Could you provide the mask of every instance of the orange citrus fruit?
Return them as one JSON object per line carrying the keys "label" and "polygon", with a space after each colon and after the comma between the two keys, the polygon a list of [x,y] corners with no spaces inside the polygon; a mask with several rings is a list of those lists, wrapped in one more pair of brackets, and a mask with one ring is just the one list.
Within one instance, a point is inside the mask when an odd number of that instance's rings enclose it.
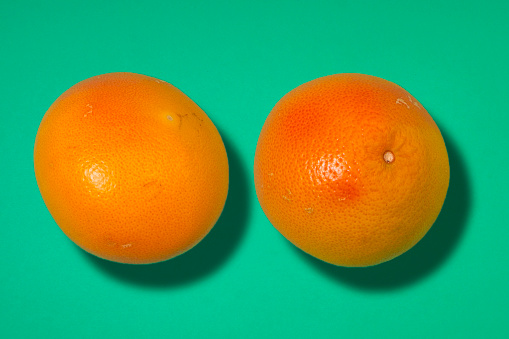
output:
{"label": "orange citrus fruit", "polygon": [[315,79],[296,88],[284,96],[271,111],[259,136],[254,163],[254,176],[257,195],[262,208],[269,220],[280,233],[300,249],[326,262],[341,266],[371,266],[390,260],[410,249],[424,236],[436,219],[444,202],[449,182],[449,165],[447,152],[441,133],[432,118],[418,101],[400,86],[380,78],[361,74],[338,74]]}
{"label": "orange citrus fruit", "polygon": [[93,77],[78,83],[62,94],[51,106],[44,116],[37,133],[34,150],[34,163],[36,179],[45,204],[58,225],[69,238],[83,249],[101,258],[123,263],[144,264],[167,260],[189,250],[209,232],[220,216],[227,196],[229,179],[227,155],[220,134],[208,116],[192,100],[171,84],[148,76],[131,73],[111,73]]}

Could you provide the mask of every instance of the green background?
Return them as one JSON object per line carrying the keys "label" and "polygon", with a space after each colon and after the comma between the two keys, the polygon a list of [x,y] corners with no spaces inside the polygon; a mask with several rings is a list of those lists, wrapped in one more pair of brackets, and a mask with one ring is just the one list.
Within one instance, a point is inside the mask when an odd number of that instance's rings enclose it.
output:
{"label": "green background", "polygon": [[[504,1],[327,1],[264,1],[240,2],[148,1],[2,1],[0,5],[0,72],[1,76],[0,171],[0,338],[76,337],[91,338],[169,337],[174,338],[353,338],[509,337],[507,322],[509,237],[508,215],[508,68],[509,5]],[[381,76],[404,87],[426,107],[443,132],[450,156],[451,182],[445,205],[434,227],[416,247],[391,262],[365,269],[350,269],[331,266],[305,255],[290,244],[268,222],[257,201],[252,178],[256,142],[266,116],[281,97],[296,86],[321,76],[347,71]],[[146,266],[121,265],[98,259],[77,248],[56,226],[39,193],[33,171],[33,145],[39,123],[50,104],[70,86],[93,75],[125,70],[157,77],[175,85],[202,107],[223,134],[230,161],[231,187],[223,215],[209,235],[190,252],[164,263]]]}

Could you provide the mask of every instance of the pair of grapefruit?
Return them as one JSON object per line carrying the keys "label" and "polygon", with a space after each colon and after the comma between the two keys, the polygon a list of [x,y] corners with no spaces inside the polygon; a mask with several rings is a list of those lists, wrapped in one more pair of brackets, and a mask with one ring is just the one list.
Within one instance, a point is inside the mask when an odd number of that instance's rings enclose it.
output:
{"label": "pair of grapefruit", "polygon": [[[380,78],[359,74],[338,74],[317,79],[300,86],[285,95],[275,106],[265,122],[258,141],[254,163],[254,182],[261,207],[273,225],[291,242],[306,252],[329,263],[344,266],[369,266],[387,261],[407,251],[422,238],[437,218],[443,204],[449,183],[449,166],[447,152],[439,129],[421,104],[403,88]],[[34,151],[35,174],[42,197],[56,222],[69,238],[86,251],[102,258],[122,263],[145,264],[167,260],[192,248],[209,232],[219,218],[227,197],[229,179],[227,154],[219,133],[210,119],[193,101],[172,85],[152,77],[130,73],[111,73],[90,78],[71,87],[53,103],[43,118],[37,134]]]}

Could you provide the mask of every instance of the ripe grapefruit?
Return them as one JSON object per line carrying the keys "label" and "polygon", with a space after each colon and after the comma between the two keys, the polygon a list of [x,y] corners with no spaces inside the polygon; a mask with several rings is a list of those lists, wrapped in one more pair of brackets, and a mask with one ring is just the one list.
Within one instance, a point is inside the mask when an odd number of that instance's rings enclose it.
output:
{"label": "ripe grapefruit", "polygon": [[195,245],[210,231],[222,212],[228,191],[228,163],[225,148],[219,133],[209,117],[187,96],[170,84],[152,77],[131,73],[111,73],[93,77],[78,83],[66,91],[53,103],[44,116],[37,133],[34,149],[34,163],[36,179],[44,201],[56,222],[67,236],[83,249],[99,257],[117,262],[135,264],[147,264],[166,260],[185,252]]}
{"label": "ripe grapefruit", "polygon": [[275,228],[292,243],[304,251],[328,263],[343,266],[367,266],[379,264],[400,255],[416,244],[428,231],[438,216],[444,202],[449,182],[449,165],[447,151],[439,129],[424,107],[410,94],[398,85],[377,77],[360,74],[337,74],[313,80],[292,90],[277,103],[266,120],[258,140],[254,164],[254,177],[257,196],[264,212]]}

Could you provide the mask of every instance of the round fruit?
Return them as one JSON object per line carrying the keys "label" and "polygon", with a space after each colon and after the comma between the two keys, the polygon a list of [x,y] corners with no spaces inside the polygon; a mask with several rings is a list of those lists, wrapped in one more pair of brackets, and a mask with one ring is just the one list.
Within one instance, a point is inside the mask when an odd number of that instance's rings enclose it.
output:
{"label": "round fruit", "polygon": [[436,219],[444,202],[449,182],[449,165],[447,151],[439,129],[429,114],[415,98],[398,85],[377,77],[359,74],[339,74],[320,78],[301,85],[284,96],[275,106],[266,120],[258,140],[254,164],[254,176],[257,195],[262,208],[270,221],[280,233],[300,249],[328,263],[343,266],[371,266],[390,260],[410,249],[425,235]]}
{"label": "round fruit", "polygon": [[34,163],[36,179],[44,202],[58,225],[69,238],[83,249],[101,258],[123,263],[138,264],[154,263],[172,258],[192,248],[210,231],[222,212],[228,191],[228,163],[225,148],[219,133],[209,118],[193,101],[171,84],[151,77],[132,73],[111,73],[93,77],[76,84],[61,95],[51,106],[42,120],[36,138],[34,150]]}

